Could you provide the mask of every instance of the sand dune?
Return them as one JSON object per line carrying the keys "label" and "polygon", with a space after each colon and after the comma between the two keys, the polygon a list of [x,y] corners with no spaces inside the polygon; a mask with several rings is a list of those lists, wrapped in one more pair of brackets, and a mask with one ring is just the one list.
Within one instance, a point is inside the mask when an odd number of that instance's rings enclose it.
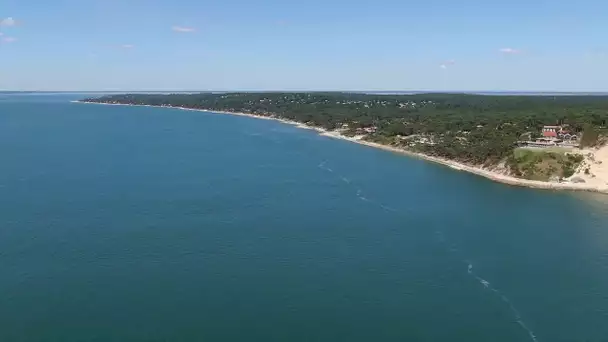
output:
{"label": "sand dune", "polygon": [[602,187],[608,186],[608,144],[599,148],[582,150],[581,153],[585,155],[585,159],[575,174],[572,178],[579,178],[585,181],[585,184],[593,186]]}

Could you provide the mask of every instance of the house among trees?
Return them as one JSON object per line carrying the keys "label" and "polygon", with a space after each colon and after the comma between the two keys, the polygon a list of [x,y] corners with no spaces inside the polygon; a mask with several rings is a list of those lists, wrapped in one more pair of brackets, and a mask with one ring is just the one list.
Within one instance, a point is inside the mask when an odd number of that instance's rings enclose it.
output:
{"label": "house among trees", "polygon": [[544,126],[542,130],[542,137],[538,138],[534,140],[520,141],[518,143],[519,146],[536,147],[552,147],[556,146],[567,147],[579,147],[578,139],[579,140],[578,134],[572,133],[563,126]]}
{"label": "house among trees", "polygon": [[564,140],[575,140],[579,138],[576,134],[572,133],[566,128],[563,126],[544,126],[542,130],[543,136],[545,138],[558,138]]}
{"label": "house among trees", "polygon": [[542,130],[543,136],[543,137],[548,138],[556,138],[558,137],[558,133],[562,131],[562,127],[560,126],[544,126]]}
{"label": "house among trees", "polygon": [[566,127],[562,126],[544,126],[542,130],[542,134],[544,138],[551,139],[560,139],[566,141],[571,141],[578,140],[579,136],[575,133],[571,133]]}

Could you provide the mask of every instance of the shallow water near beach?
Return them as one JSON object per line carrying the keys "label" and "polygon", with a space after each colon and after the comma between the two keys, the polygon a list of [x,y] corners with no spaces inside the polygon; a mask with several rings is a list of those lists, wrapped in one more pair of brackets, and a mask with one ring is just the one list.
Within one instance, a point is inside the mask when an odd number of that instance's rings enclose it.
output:
{"label": "shallow water near beach", "polygon": [[174,109],[93,105],[69,102],[86,96],[72,94],[47,95],[0,95],[0,317],[0,341],[551,341],[600,341],[608,339],[608,222],[608,196],[588,193],[557,192],[513,187],[428,162],[327,137],[275,121]]}

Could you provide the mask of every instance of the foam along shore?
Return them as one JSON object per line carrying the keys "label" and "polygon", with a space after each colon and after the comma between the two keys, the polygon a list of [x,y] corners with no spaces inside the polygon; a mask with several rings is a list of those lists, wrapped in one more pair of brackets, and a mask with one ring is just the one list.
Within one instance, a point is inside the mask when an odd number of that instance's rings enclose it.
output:
{"label": "foam along shore", "polygon": [[69,101],[75,103],[93,104],[100,105],[123,106],[145,107],[162,108],[167,108],[210,113],[216,113],[229,115],[250,117],[259,119],[279,121],[280,122],[296,126],[299,128],[314,130],[321,132],[327,132],[327,130],[317,127],[309,126],[303,123],[278,117],[271,115],[265,116],[239,112],[232,112],[212,110],[198,109],[184,107],[174,106],[168,106],[144,105],[132,104],[110,103],[95,102],[85,101]]}
{"label": "foam along shore", "polygon": [[[70,101],[74,103],[80,103],[106,105],[170,108],[193,111],[251,117],[260,119],[273,120],[305,129],[312,129],[327,137],[343,140],[375,148],[415,157],[447,166],[455,170],[468,172],[498,182],[505,184],[539,189],[556,190],[588,191],[608,194],[608,174],[602,174],[601,177],[590,183],[554,182],[547,182],[530,180],[518,178],[496,172],[486,169],[461,163],[443,158],[431,156],[403,149],[364,140],[362,136],[350,137],[345,136],[337,131],[331,131],[318,127],[309,126],[303,123],[278,117],[273,115],[265,116],[239,112],[232,112],[189,108],[174,106],[165,106],[143,105],[112,103],[91,102],[85,101]],[[600,163],[608,163],[608,146],[604,146],[594,155],[607,157],[605,161],[599,160]],[[597,156],[593,162],[598,163]]]}

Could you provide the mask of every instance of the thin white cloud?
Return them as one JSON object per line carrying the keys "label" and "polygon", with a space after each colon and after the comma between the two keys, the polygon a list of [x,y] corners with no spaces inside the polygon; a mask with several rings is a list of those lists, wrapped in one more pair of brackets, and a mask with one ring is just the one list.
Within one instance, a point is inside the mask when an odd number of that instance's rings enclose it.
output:
{"label": "thin white cloud", "polygon": [[10,17],[0,20],[0,26],[14,26],[18,23],[11,17]]}
{"label": "thin white cloud", "polygon": [[7,43],[12,43],[17,41],[17,38],[11,37],[3,37],[2,40],[2,42]]}
{"label": "thin white cloud", "polygon": [[444,62],[445,63],[440,64],[440,68],[445,69],[446,69],[450,66],[455,64],[455,60],[448,60]]}
{"label": "thin white cloud", "polygon": [[196,31],[196,29],[192,27],[177,26],[173,26],[172,29],[174,32],[187,33],[191,33]]}
{"label": "thin white cloud", "polygon": [[122,48],[127,49],[131,49],[135,47],[134,45],[130,44],[123,44],[119,46]]}
{"label": "thin white cloud", "polygon": [[521,50],[513,48],[501,48],[499,51],[506,54],[518,54],[522,51]]}

